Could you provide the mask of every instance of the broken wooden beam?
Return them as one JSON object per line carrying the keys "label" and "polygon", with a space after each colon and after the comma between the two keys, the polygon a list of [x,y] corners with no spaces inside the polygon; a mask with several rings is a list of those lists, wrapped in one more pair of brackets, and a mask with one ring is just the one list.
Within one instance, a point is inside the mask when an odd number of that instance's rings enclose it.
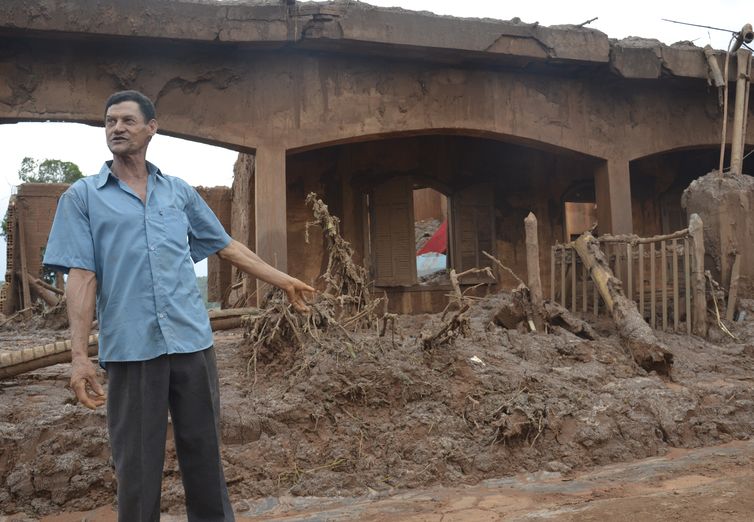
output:
{"label": "broken wooden beam", "polygon": [[648,371],[655,371],[659,374],[669,375],[674,356],[657,338],[653,331],[640,314],[635,303],[627,298],[623,293],[621,281],[615,277],[604,254],[600,249],[598,241],[594,238],[590,232],[585,232],[572,244],[575,250],[587,266],[591,277],[598,289],[608,311],[618,327],[620,337],[639,366]]}
{"label": "broken wooden beam", "polygon": [[52,286],[42,280],[28,273],[24,274],[19,271],[16,273],[18,277],[25,278],[29,285],[31,290],[48,305],[53,307],[60,304],[60,298],[55,296],[58,292],[54,286],[56,292],[49,290],[48,286]]}

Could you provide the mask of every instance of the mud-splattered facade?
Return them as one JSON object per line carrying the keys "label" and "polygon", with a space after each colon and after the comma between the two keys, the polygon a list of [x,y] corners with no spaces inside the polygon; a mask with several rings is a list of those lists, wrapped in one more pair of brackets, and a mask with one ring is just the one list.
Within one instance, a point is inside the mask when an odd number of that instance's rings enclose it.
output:
{"label": "mud-splattered facade", "polygon": [[[168,134],[225,146],[255,156],[246,171],[253,181],[249,198],[233,197],[226,223],[243,210],[256,231],[251,244],[264,259],[310,282],[321,271],[321,245],[304,241],[308,212],[302,201],[309,190],[319,192],[342,220],[343,232],[372,271],[378,285],[391,291],[391,305],[402,312],[434,309],[445,290],[418,288],[410,266],[414,253],[406,238],[412,189],[431,186],[449,198],[451,263],[456,269],[479,262],[483,245],[519,273],[524,273],[522,218],[531,210],[539,217],[542,247],[566,239],[565,203],[595,203],[600,232],[649,234],[672,229],[683,223],[679,194],[691,180],[713,169],[721,119],[717,90],[709,87],[703,50],[689,45],[665,46],[653,41],[611,41],[601,32],[575,26],[547,28],[513,21],[465,20],[338,2],[325,4],[289,3],[136,2],[115,4],[105,9],[86,0],[56,2],[9,0],[0,5],[0,71],[0,122],[53,119],[99,123],[104,99],[115,89],[137,88],[156,100],[162,130]],[[212,260],[209,272],[219,294],[231,282],[232,273]],[[542,248],[541,266],[547,271],[547,248]]]}

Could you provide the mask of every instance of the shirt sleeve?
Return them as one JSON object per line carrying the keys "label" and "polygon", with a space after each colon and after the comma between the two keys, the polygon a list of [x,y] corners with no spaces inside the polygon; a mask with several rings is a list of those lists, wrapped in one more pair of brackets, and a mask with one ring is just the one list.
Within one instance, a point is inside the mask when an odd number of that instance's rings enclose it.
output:
{"label": "shirt sleeve", "polygon": [[49,236],[42,264],[48,269],[68,273],[71,267],[96,272],[95,254],[88,212],[85,205],[76,193],[70,187],[59,199],[52,227]]}
{"label": "shirt sleeve", "polygon": [[188,187],[190,191],[187,206],[185,210],[189,223],[189,244],[192,260],[196,263],[221,250],[229,245],[232,240],[216,216],[204,200],[193,187]]}

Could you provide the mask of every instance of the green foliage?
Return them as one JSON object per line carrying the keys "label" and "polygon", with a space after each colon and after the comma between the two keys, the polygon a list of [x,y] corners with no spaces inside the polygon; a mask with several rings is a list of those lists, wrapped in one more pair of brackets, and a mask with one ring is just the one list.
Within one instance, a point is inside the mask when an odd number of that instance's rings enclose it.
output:
{"label": "green foliage", "polygon": [[75,163],[53,159],[46,159],[40,162],[30,157],[25,157],[22,161],[18,174],[22,182],[37,183],[72,183],[83,177],[81,170]]}
{"label": "green foliage", "polygon": [[[30,157],[24,157],[18,172],[19,177],[23,183],[72,183],[84,177],[80,169],[75,163],[53,159],[46,159],[41,162]],[[1,224],[0,236],[7,237],[8,230],[7,211]]]}

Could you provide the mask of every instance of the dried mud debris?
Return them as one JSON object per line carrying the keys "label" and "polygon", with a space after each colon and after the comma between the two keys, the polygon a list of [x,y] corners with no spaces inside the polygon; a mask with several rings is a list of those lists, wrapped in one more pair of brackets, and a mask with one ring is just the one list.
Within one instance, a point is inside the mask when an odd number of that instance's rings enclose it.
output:
{"label": "dried mud debris", "polygon": [[[427,351],[420,348],[419,331],[436,329],[442,322],[440,314],[397,317],[395,335],[376,336],[376,328],[331,329],[319,341],[279,344],[258,361],[256,385],[246,368],[250,348],[238,330],[216,334],[222,401],[223,455],[232,498],[254,498],[284,494],[330,496],[362,494],[374,490],[469,483],[524,471],[582,469],[589,466],[661,454],[671,447],[694,447],[750,437],[754,425],[754,392],[752,388],[754,322],[749,318],[732,326],[739,340],[715,345],[694,337],[658,334],[677,356],[673,384],[636,366],[608,322],[600,323],[598,340],[582,339],[562,328],[553,334],[525,333],[495,325],[494,316],[512,296],[503,292],[472,303],[469,312],[469,336],[456,339],[453,345]],[[0,504],[4,513],[23,511],[35,516],[67,510],[88,509],[112,501],[113,485],[103,412],[90,413],[70,403],[70,394],[64,389],[68,369],[63,365],[30,373],[0,384]],[[180,478],[171,443],[168,444],[163,507],[175,513],[182,509]]]}

